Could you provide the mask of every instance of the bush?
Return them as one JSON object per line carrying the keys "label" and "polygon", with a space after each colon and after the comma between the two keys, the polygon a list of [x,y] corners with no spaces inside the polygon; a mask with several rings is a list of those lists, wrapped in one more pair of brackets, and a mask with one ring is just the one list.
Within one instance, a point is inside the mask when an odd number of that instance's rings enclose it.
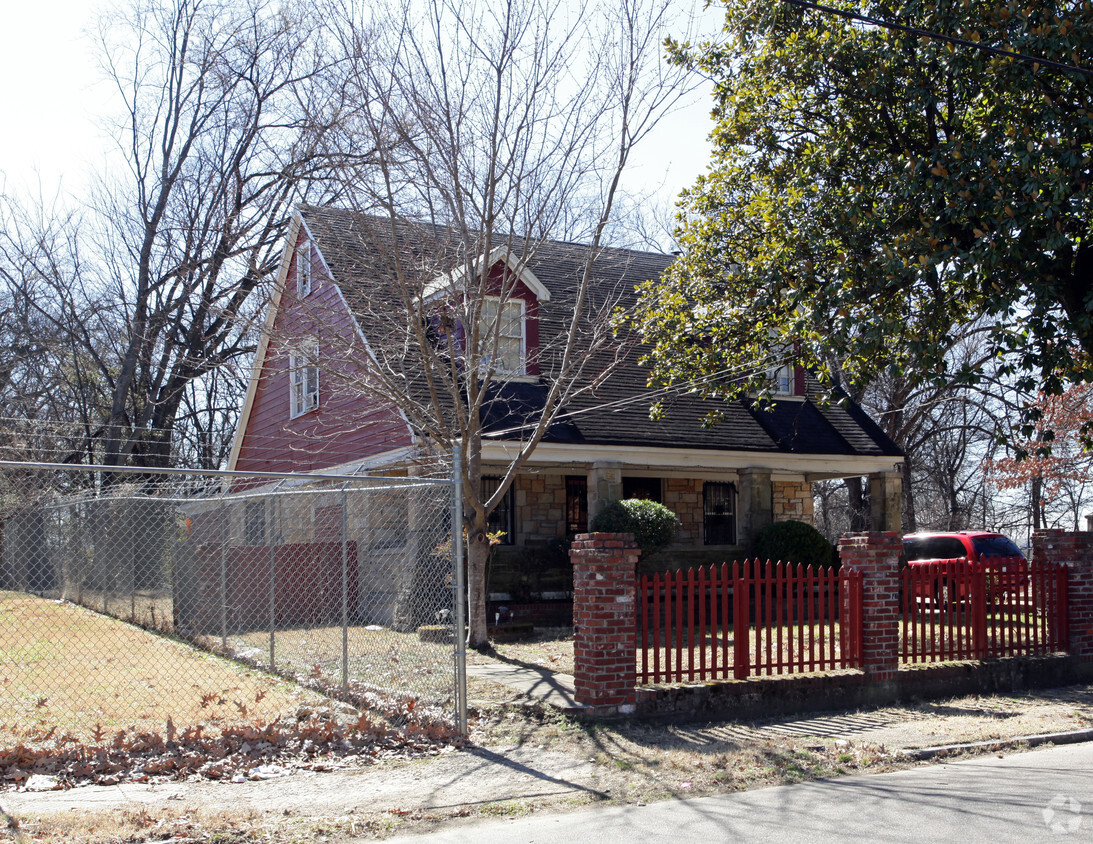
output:
{"label": "bush", "polygon": [[769,524],[757,533],[751,555],[764,561],[768,560],[779,562],[813,564],[827,567],[838,564],[835,548],[820,532],[810,525],[796,521],[785,521]]}
{"label": "bush", "polygon": [[667,507],[656,502],[640,499],[627,499],[608,504],[592,521],[591,529],[597,532],[632,533],[645,558],[649,555],[671,543],[675,537],[681,525],[679,518]]}

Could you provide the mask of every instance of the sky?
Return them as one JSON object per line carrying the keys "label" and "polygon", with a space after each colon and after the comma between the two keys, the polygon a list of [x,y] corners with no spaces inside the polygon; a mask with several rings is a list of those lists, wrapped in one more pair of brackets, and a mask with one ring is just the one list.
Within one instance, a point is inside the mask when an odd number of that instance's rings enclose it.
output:
{"label": "sky", "polygon": [[[60,196],[66,204],[87,193],[93,171],[113,154],[114,144],[100,126],[101,117],[113,109],[110,87],[103,81],[88,32],[93,26],[96,9],[102,5],[81,0],[44,0],[17,4],[8,0],[0,33],[0,77],[6,81],[0,88],[0,114],[4,115],[0,132],[0,192],[41,194],[48,201]],[[675,196],[704,170],[710,154],[707,136],[711,128],[709,90],[707,86],[689,97],[687,103],[662,124],[638,149],[627,180],[632,191],[656,190],[656,205],[667,207]]]}

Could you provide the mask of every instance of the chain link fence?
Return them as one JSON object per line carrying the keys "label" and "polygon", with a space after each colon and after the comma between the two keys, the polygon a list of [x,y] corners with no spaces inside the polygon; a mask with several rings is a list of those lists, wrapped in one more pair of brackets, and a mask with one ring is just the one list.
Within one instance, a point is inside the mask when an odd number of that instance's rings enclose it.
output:
{"label": "chain link fence", "polygon": [[0,694],[7,710],[0,723],[16,735],[20,723],[124,724],[145,715],[178,728],[206,720],[216,706],[237,718],[262,720],[299,701],[309,687],[356,702],[386,700],[388,714],[431,705],[450,716],[457,697],[453,636],[452,486],[448,480],[314,476],[286,478],[206,475],[126,475],[0,468],[0,539]]}

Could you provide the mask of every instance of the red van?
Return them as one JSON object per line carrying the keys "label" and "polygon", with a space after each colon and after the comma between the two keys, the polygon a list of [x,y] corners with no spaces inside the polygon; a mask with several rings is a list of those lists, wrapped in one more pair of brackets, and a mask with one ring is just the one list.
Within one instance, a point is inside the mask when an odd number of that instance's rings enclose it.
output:
{"label": "red van", "polygon": [[[909,566],[921,565],[956,559],[965,559],[971,562],[979,562],[989,558],[1000,558],[998,577],[991,585],[992,596],[1013,591],[1024,586],[1028,578],[1028,563],[1024,554],[1013,541],[1001,534],[987,531],[961,531],[957,532],[927,532],[905,535],[903,539],[906,558]],[[963,589],[958,589],[955,595],[937,594],[941,598],[964,598]],[[943,581],[939,588],[947,592]]]}

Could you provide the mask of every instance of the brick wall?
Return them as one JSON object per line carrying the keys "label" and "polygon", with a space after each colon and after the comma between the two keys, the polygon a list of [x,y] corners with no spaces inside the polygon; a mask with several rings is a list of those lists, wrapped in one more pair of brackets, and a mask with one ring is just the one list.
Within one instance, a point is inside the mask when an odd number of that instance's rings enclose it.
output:
{"label": "brick wall", "polygon": [[1033,562],[1053,562],[1067,565],[1070,569],[1068,581],[1070,653],[1082,662],[1093,662],[1093,532],[1070,532],[1052,529],[1035,531],[1032,538],[1033,552]]}
{"label": "brick wall", "polygon": [[631,534],[592,533],[577,535],[569,552],[574,566],[574,656],[575,694],[577,702],[600,714],[626,714],[634,712],[636,699],[636,566],[640,553]]}
{"label": "brick wall", "polygon": [[854,568],[863,574],[862,620],[862,667],[867,681],[881,683],[895,681],[899,659],[899,629],[900,611],[899,556],[903,549],[901,536],[895,532],[869,532],[843,536],[839,543],[839,551],[843,567]]}

